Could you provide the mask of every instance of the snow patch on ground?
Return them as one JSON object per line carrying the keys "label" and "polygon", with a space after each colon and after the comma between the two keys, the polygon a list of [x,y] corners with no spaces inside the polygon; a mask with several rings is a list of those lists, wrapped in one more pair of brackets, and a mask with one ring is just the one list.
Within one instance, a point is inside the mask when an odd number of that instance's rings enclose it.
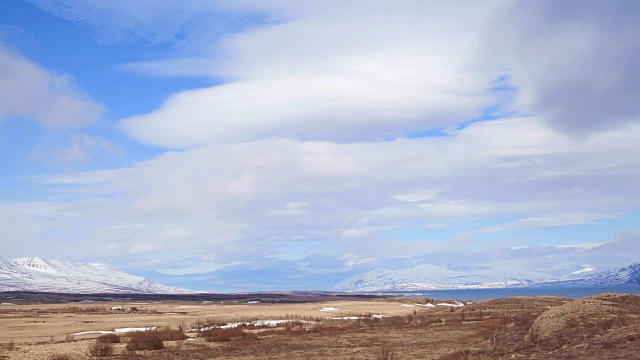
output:
{"label": "snow patch on ground", "polygon": [[296,322],[296,320],[255,320],[257,321],[249,322],[244,322],[230,323],[226,325],[222,326],[219,327],[222,328],[235,328],[241,326],[246,326],[250,325],[257,326],[262,326],[275,327],[281,324],[293,322]]}
{"label": "snow patch on ground", "polygon": [[331,319],[334,320],[354,320],[363,319],[367,319],[367,317],[335,317]]}
{"label": "snow patch on ground", "polygon": [[323,307],[325,308],[321,308],[319,311],[323,312],[326,311],[338,311],[340,310],[334,307]]}
{"label": "snow patch on ground", "polygon": [[580,270],[576,271],[575,271],[570,274],[575,275],[576,275],[588,272],[591,272],[595,270],[596,269],[591,267],[587,267]]}
{"label": "snow patch on ground", "polygon": [[414,304],[415,306],[428,307],[434,307],[436,306],[430,303],[426,304],[416,304],[418,303]]}
{"label": "snow patch on ground", "polygon": [[115,332],[118,333],[137,332],[144,331],[153,331],[157,329],[157,327],[153,326],[155,327],[150,327],[130,328],[126,328],[114,329]]}
{"label": "snow patch on ground", "polygon": [[345,317],[335,317],[331,319],[333,320],[350,320],[369,319],[379,319],[389,317],[382,314],[374,314],[370,316],[357,317],[359,316]]}
{"label": "snow patch on ground", "polygon": [[149,331],[153,331],[157,329],[157,327],[142,327],[138,328],[121,328],[115,329],[111,331],[89,331],[81,332],[70,334],[72,336],[87,335],[91,335],[98,334],[100,335],[105,334],[112,334],[123,333],[134,332]]}
{"label": "snow patch on ground", "polygon": [[452,304],[448,303],[439,303],[436,305],[441,306],[455,307],[459,307],[466,306],[463,303],[459,302],[456,301],[456,302]]}
{"label": "snow patch on ground", "polygon": [[219,328],[224,329],[235,328],[243,326],[256,326],[275,327],[281,324],[290,323],[303,323],[307,324],[316,323],[312,321],[296,320],[290,319],[284,320],[258,320],[247,322],[239,322],[229,323],[225,325],[219,326],[211,326],[198,329],[189,329],[184,332],[199,332]]}
{"label": "snow patch on ground", "polygon": [[69,334],[72,336],[89,335],[99,334],[97,335],[106,334],[115,334],[115,331],[84,331],[86,332],[81,332]]}

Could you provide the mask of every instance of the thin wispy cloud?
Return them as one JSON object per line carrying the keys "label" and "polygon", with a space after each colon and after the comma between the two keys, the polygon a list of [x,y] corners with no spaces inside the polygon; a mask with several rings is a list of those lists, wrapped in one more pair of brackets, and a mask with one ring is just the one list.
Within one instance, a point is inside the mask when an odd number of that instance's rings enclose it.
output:
{"label": "thin wispy cloud", "polygon": [[80,89],[71,75],[57,73],[45,69],[0,43],[0,98],[0,120],[11,118],[26,118],[35,120],[50,128],[63,128],[67,127],[76,128],[85,126],[99,119],[104,110],[102,106]]}

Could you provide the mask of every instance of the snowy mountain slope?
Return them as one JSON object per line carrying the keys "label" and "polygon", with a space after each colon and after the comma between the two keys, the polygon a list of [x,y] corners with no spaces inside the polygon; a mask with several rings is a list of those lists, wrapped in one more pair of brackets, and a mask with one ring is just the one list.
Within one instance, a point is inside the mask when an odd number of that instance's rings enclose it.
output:
{"label": "snowy mountain slope", "polygon": [[564,278],[559,278],[547,273],[517,268],[495,268],[470,272],[453,270],[428,264],[420,265],[412,268],[396,270],[376,270],[356,275],[343,281],[334,288],[336,291],[353,292],[382,291],[457,289],[514,287],[530,286],[534,287],[545,286],[599,286],[622,285],[640,285],[640,263],[636,263],[626,267],[608,271],[595,272],[591,267],[577,271]]}
{"label": "snowy mountain slope", "polygon": [[396,270],[374,270],[366,273],[358,274],[338,284],[334,289],[338,291],[354,292],[361,291],[443,289],[519,286],[556,279],[551,274],[517,268],[501,268],[485,269],[472,272],[451,270],[446,268],[428,264],[424,264],[412,268]]}
{"label": "snowy mountain slope", "polygon": [[543,286],[600,286],[623,285],[640,285],[640,262],[625,267],[613,270],[599,272],[595,274],[581,277],[576,279],[557,281],[548,283],[536,284]]}
{"label": "snowy mountain slope", "polygon": [[191,290],[165,286],[142,277],[132,275],[105,264],[92,264],[74,263],[61,260],[37,258],[23,258],[11,260],[0,256],[0,291],[24,291],[47,292],[76,293],[158,293],[175,294],[196,293]]}

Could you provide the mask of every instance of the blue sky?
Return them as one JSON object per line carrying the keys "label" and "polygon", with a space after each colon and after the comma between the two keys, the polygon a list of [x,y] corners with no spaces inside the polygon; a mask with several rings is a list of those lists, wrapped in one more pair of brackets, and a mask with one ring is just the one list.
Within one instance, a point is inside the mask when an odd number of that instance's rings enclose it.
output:
{"label": "blue sky", "polygon": [[329,289],[349,275],[380,268],[396,269],[427,263],[453,268],[477,269],[499,266],[519,266],[560,275],[587,267],[608,268],[640,261],[639,196],[640,192],[640,80],[635,64],[640,63],[640,6],[634,1],[448,1],[195,1],[186,3],[168,0],[117,2],[54,0],[6,0],[0,3],[0,226],[3,257],[41,256],[83,262],[102,262],[170,284],[211,291]]}

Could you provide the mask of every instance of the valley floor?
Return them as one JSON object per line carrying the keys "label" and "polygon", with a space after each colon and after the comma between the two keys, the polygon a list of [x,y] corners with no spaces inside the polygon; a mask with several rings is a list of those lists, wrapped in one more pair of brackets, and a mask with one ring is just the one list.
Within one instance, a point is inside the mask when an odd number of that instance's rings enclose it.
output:
{"label": "valley floor", "polygon": [[224,301],[203,303],[194,301],[154,302],[125,301],[83,304],[4,305],[0,307],[0,359],[18,359],[69,360],[92,359],[91,350],[101,332],[112,332],[116,329],[155,327],[159,330],[144,333],[165,339],[160,350],[139,350],[131,348],[137,333],[119,332],[112,336],[120,343],[102,345],[112,353],[106,359],[328,359],[479,359],[517,358],[530,359],[640,359],[640,295],[604,294],[579,299],[552,297],[522,297],[488,300],[464,304],[454,301],[435,301],[423,298],[407,299],[385,299],[284,304]]}

